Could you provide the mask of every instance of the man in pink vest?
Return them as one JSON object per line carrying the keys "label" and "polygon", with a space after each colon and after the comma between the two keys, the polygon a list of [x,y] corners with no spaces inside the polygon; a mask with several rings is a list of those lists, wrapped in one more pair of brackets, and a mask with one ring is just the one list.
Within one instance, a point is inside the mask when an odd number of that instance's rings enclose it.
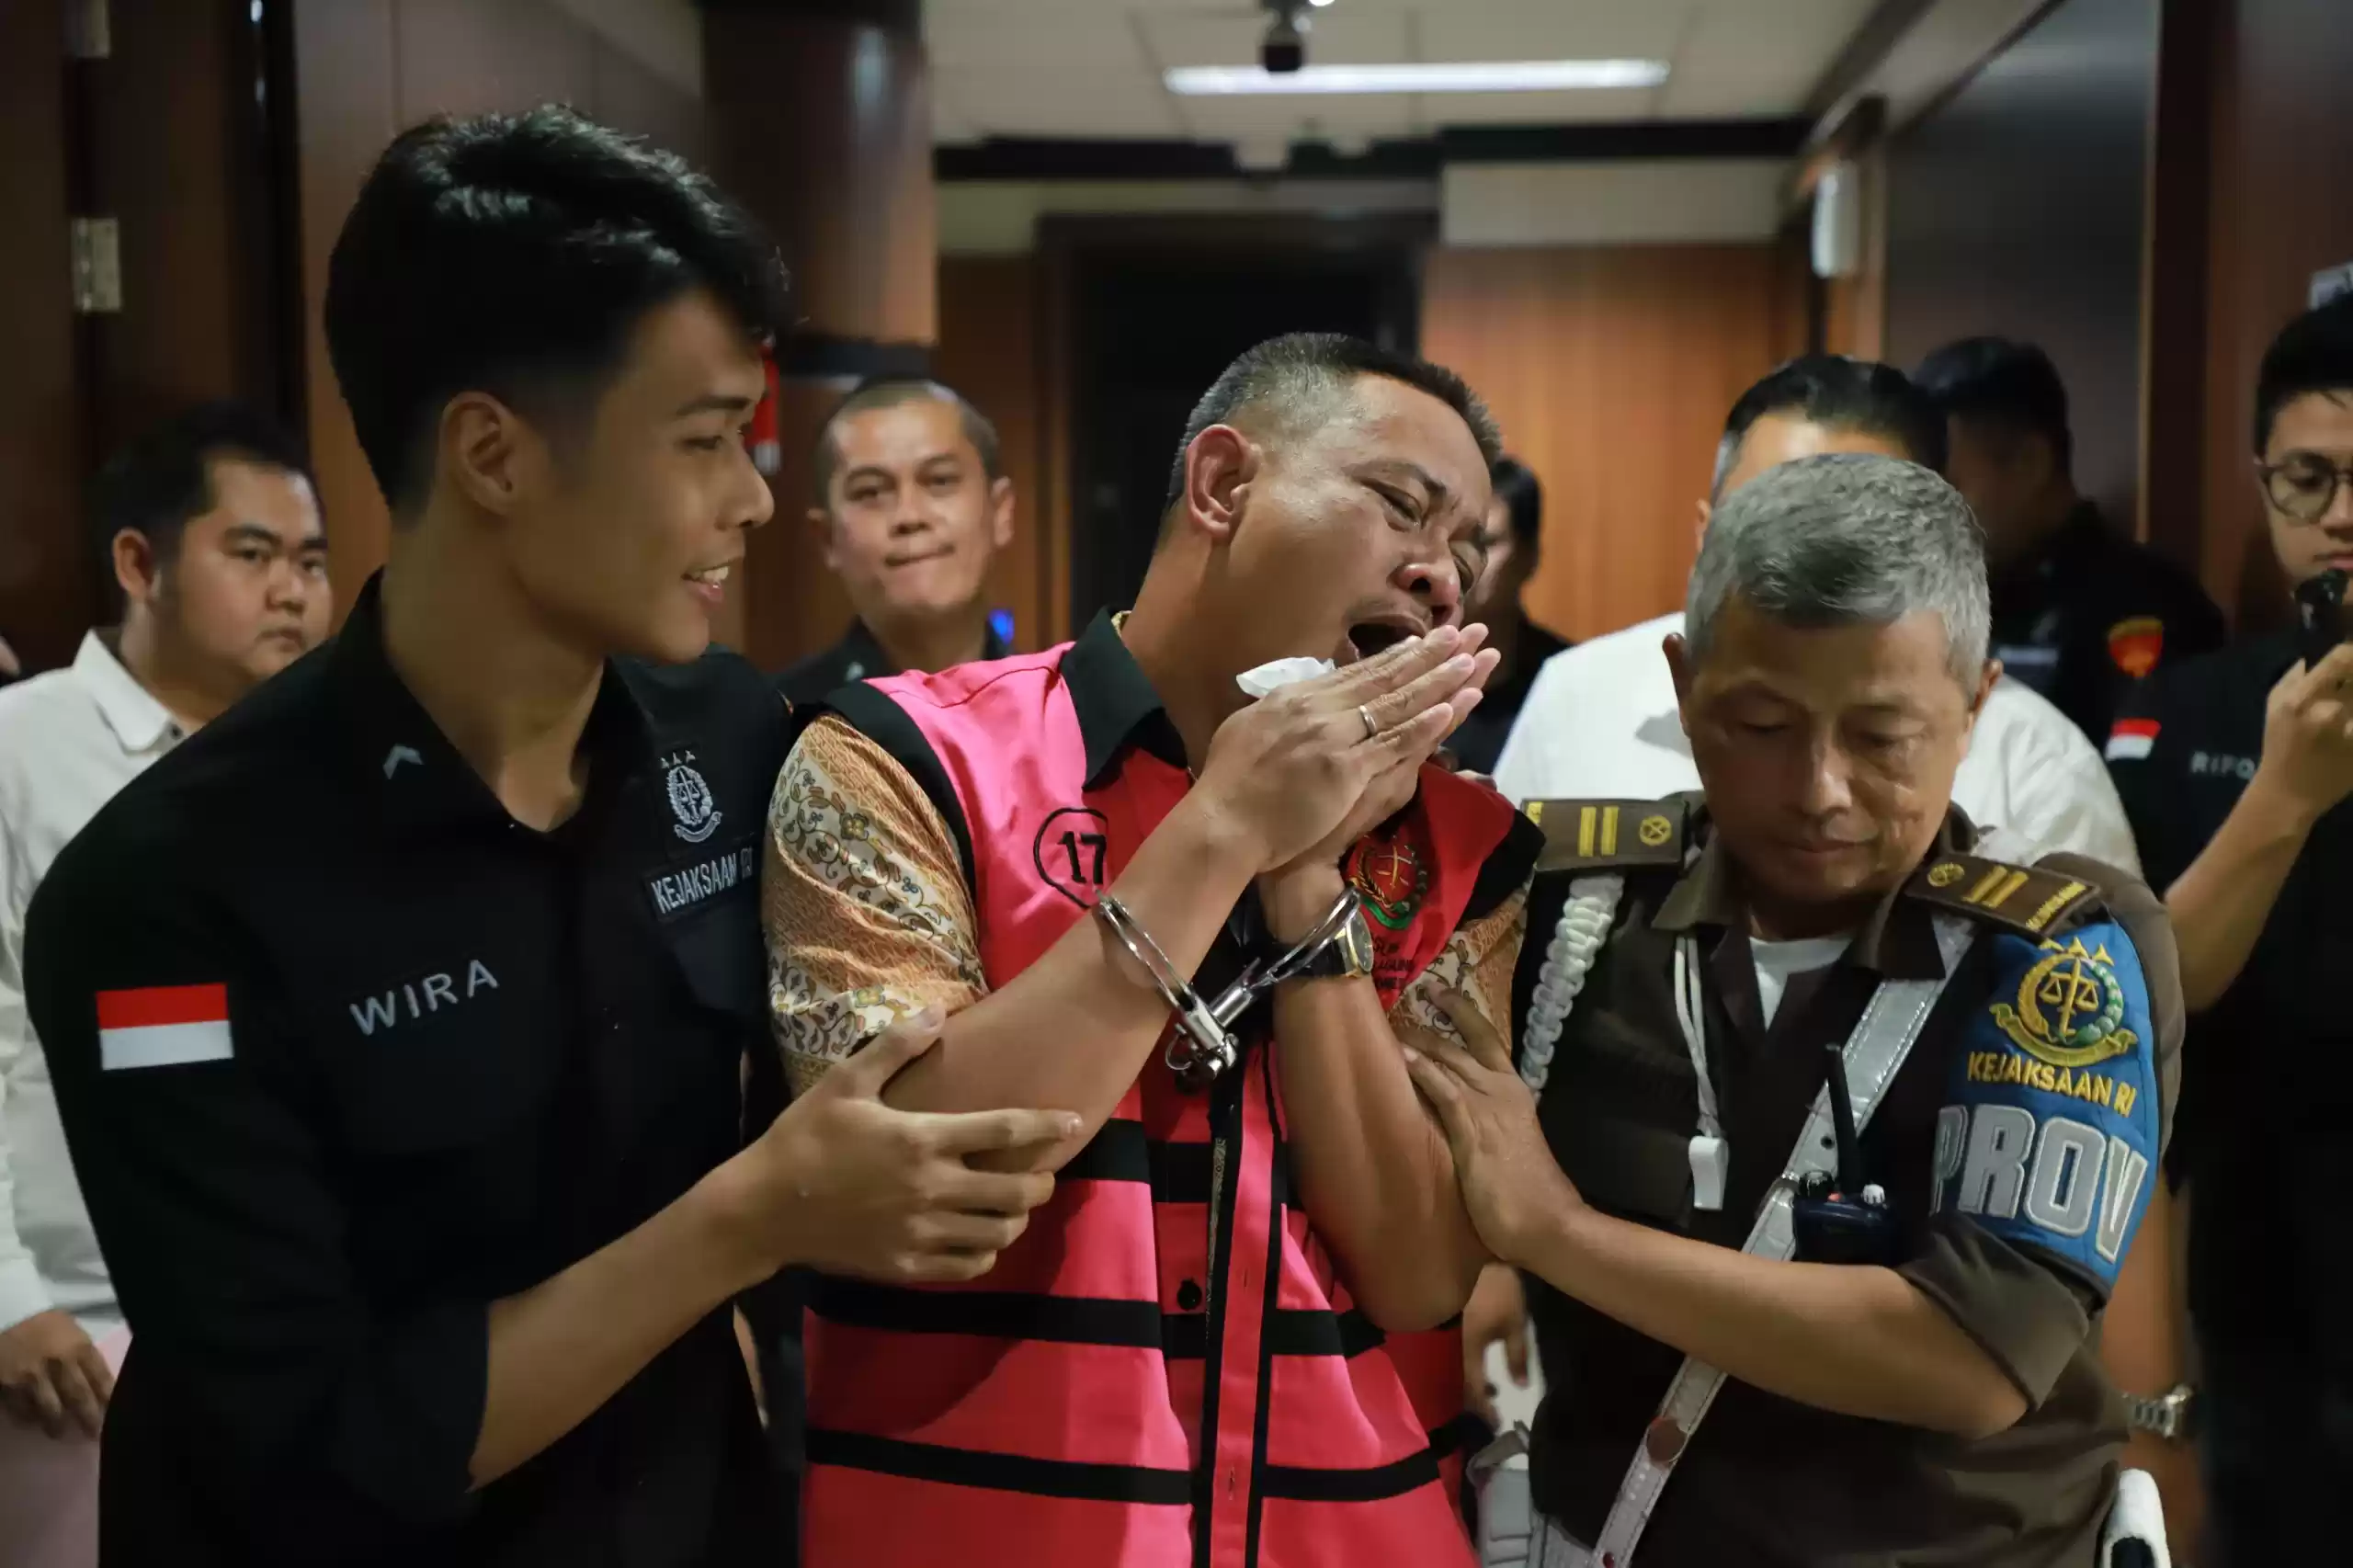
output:
{"label": "man in pink vest", "polygon": [[1295,335],[1259,346],[1233,365],[1196,408],[1175,467],[1158,550],[1133,609],[1048,653],[846,687],[799,737],[772,802],[764,886],[774,1023],[795,1084],[805,1087],[896,1018],[932,1004],[951,1014],[938,1048],[892,1084],[892,1103],[943,1111],[1023,1103],[1077,1112],[1081,1132],[1031,1160],[1061,1180],[1025,1241],[969,1290],[913,1290],[824,1280],[813,1298],[804,1560],[811,1565],[934,1562],[947,1540],[968,1564],[1468,1563],[1442,1430],[1461,1394],[1448,1335],[1484,1256],[1465,1218],[1449,1160],[1408,1078],[1391,1019],[1435,1020],[1443,991],[1504,1027],[1535,842],[1495,794],[1427,764],[1495,664],[1461,606],[1479,571],[1495,431],[1451,373],[1339,336]]}

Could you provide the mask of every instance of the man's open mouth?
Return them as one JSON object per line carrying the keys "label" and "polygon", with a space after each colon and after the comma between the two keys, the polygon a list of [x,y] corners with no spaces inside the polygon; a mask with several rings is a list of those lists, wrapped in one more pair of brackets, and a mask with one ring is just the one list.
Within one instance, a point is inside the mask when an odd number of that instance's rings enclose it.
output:
{"label": "man's open mouth", "polygon": [[1345,665],[1375,655],[1408,639],[1421,634],[1427,629],[1410,617],[1401,615],[1360,621],[1352,625],[1347,632],[1344,658],[1338,661]]}

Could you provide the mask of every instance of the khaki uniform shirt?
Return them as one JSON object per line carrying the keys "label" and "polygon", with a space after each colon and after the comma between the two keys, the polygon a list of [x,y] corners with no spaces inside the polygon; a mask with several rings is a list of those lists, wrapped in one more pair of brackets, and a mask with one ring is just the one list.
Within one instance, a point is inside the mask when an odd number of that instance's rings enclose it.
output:
{"label": "khaki uniform shirt", "polygon": [[[1832,1414],[1729,1380],[1671,1478],[1636,1554],[1642,1568],[1762,1565],[2021,1568],[2091,1563],[2125,1437],[2122,1406],[2097,1360],[2097,1319],[2150,1190],[2173,1099],[2182,1016],[2173,937],[2159,901],[2137,880],[2071,854],[2006,868],[1960,853],[1977,835],[1956,810],[1919,873],[1874,907],[1835,967],[1793,978],[1767,1028],[1733,864],[1710,834],[1700,796],[1654,802],[1546,802],[1537,810],[1553,846],[1537,884],[1516,1002],[1521,1018],[1573,876],[1618,870],[1626,880],[1614,924],[1559,1041],[1540,1109],[1553,1154],[1594,1207],[1620,1218],[1738,1248],[1826,1077],[1826,1043],[1846,1040],[1881,979],[1933,979],[1945,972],[1932,919],[1940,912],[1972,916],[1978,933],[1860,1140],[1866,1179],[1881,1184],[1903,1234],[1896,1269],[1961,1326],[2015,1381],[2029,1408],[2012,1429],[1983,1441]],[[1531,1478],[1540,1508],[1590,1542],[1682,1356],[1529,1277],[1529,1298],[1551,1391],[1535,1425]],[[1731,1153],[1730,1187],[1722,1211],[1695,1211],[1687,1145],[1696,1129],[1695,1070],[1673,1006],[1673,949],[1692,933],[1703,967],[1708,1056]],[[1620,832],[1576,831],[1583,806]],[[2046,1143],[2058,1152],[2047,1172],[2034,1159]]]}

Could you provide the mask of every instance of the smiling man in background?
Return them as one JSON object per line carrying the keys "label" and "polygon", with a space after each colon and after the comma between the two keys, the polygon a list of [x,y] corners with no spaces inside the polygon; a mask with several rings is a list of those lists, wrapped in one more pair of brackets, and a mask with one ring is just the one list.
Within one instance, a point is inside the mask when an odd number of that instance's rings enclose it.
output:
{"label": "smiling man in background", "polygon": [[985,589],[989,562],[1011,541],[1016,492],[1001,466],[999,438],[992,423],[958,392],[927,380],[877,380],[860,385],[835,410],[819,434],[815,456],[817,502],[808,517],[824,534],[825,564],[840,578],[857,618],[836,644],[786,669],[778,680],[796,706],[813,702],[839,685],[910,671],[930,672],[1005,655],[1010,649],[990,622]]}

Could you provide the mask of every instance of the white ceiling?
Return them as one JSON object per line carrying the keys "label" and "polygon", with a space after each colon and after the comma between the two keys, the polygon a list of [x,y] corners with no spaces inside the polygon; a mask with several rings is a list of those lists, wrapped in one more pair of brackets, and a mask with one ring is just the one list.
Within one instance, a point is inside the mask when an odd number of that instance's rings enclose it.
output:
{"label": "white ceiling", "polygon": [[926,0],[925,23],[932,66],[936,140],[961,143],[986,136],[1195,139],[1265,146],[1299,139],[1335,139],[1345,146],[1366,138],[1423,135],[1446,126],[1745,118],[1794,114],[1874,5],[1874,0],[1340,0],[1311,14],[1310,62],[1344,63],[1631,57],[1667,61],[1671,74],[1659,88],[1605,91],[1277,98],[1177,98],[1162,85],[1161,72],[1175,65],[1254,63],[1267,17],[1253,0]]}

